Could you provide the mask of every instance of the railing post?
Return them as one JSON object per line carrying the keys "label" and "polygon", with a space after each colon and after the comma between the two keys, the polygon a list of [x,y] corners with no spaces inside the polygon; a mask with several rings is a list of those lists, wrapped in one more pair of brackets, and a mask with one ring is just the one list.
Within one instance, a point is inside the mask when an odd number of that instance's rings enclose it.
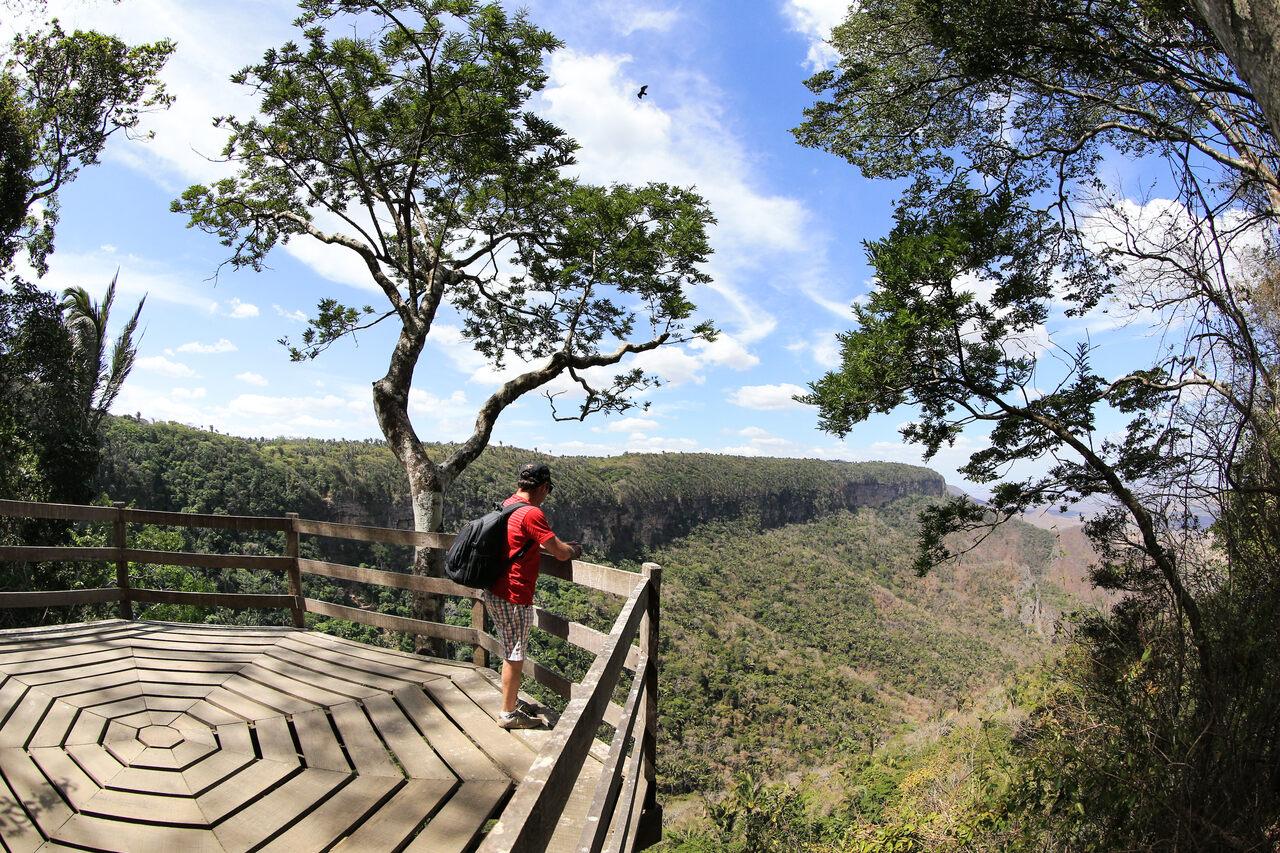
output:
{"label": "railing post", "polygon": [[130,593],[130,586],[128,570],[128,561],[126,557],[127,543],[127,530],[124,516],[125,502],[116,501],[112,504],[116,511],[116,516],[113,522],[113,544],[117,551],[116,568],[117,586],[121,593],[121,598],[119,602],[119,616],[125,620],[130,620],[134,619]]}
{"label": "railing post", "polygon": [[[485,608],[482,599],[473,599],[471,618],[471,624],[478,634],[483,634],[485,630]],[[473,661],[477,666],[488,667],[488,651],[477,641],[474,648]]]}
{"label": "railing post", "polygon": [[643,728],[639,735],[641,754],[640,771],[645,782],[644,788],[645,794],[637,827],[635,849],[642,849],[658,843],[662,836],[662,808],[656,799],[656,766],[658,711],[658,655],[662,567],[654,563],[643,563],[642,572],[649,582],[650,588],[647,611],[641,623],[639,633],[641,649],[648,662],[643,675],[645,679],[644,692]]}
{"label": "railing post", "polygon": [[299,561],[299,535],[296,528],[296,524],[299,514],[295,512],[288,512],[284,514],[288,522],[288,528],[286,532],[286,556],[292,560],[288,570],[290,593],[293,597],[292,614],[292,621],[295,628],[305,628],[304,614],[304,604]]}

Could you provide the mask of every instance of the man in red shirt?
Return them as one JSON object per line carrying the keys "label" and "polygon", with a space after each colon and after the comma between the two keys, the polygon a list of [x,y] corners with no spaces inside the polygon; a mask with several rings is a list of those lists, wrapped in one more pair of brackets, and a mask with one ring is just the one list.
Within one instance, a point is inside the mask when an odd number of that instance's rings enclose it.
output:
{"label": "man in red shirt", "polygon": [[534,617],[532,604],[543,551],[560,561],[581,557],[582,547],[576,542],[565,543],[553,533],[540,506],[551,493],[553,486],[550,469],[546,464],[530,463],[520,469],[517,490],[502,506],[521,501],[529,505],[516,510],[508,519],[508,557],[512,561],[509,568],[482,597],[496,628],[504,659],[502,672],[503,710],[498,723],[504,729],[534,728],[542,722],[518,706],[518,694],[531,625]]}

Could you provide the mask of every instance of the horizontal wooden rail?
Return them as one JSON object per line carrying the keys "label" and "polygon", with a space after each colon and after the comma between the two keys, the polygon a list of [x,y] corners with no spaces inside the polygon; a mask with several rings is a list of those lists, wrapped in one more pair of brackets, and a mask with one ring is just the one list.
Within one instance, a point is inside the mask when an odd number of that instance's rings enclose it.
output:
{"label": "horizontal wooden rail", "polygon": [[252,516],[240,516],[161,511],[125,508],[123,512],[125,521],[133,523],[146,523],[165,526],[175,526],[254,531],[265,531],[284,532],[289,529],[289,519],[283,518]]}
{"label": "horizontal wooden rail", "polygon": [[251,594],[165,590],[134,587],[129,590],[129,599],[147,603],[162,603],[194,605],[205,607],[226,607],[235,609],[256,608],[291,608],[297,600],[292,596],[280,594]]}
{"label": "horizontal wooden rail", "polygon": [[488,853],[503,851],[521,853],[544,850],[554,830],[586,757],[588,749],[621,673],[627,649],[647,609],[651,584],[644,577],[636,585],[611,629],[606,650],[600,654],[582,681],[582,692],[572,699],[493,829],[479,849]]}
{"label": "horizontal wooden rail", "polygon": [[[576,647],[596,655],[602,650],[607,639],[607,635],[582,624],[567,620],[560,616],[535,605],[534,610],[535,618],[534,625],[544,631],[565,640]],[[639,647],[631,646],[623,666],[629,671],[634,672],[640,653]]]}
{"label": "horizontal wooden rail", "polygon": [[71,520],[84,521],[114,521],[117,516],[116,510],[111,507],[4,500],[0,500],[0,516],[6,517]]}
{"label": "horizontal wooden rail", "polygon": [[480,590],[459,585],[447,579],[421,576],[400,572],[371,569],[308,559],[298,559],[299,569],[304,573],[351,581],[431,593],[473,598],[479,597]]}
{"label": "horizontal wooden rail", "polygon": [[109,547],[79,547],[31,546],[0,546],[0,561],[55,561],[66,560],[107,561],[116,559],[118,553],[117,549]]}
{"label": "horizontal wooden rail", "polygon": [[366,526],[298,519],[295,523],[295,530],[301,534],[316,535],[353,541],[369,542],[441,549],[446,549],[451,545],[454,538],[452,534],[421,532],[403,529]]}
{"label": "horizontal wooden rail", "polygon": [[561,561],[544,554],[541,561],[540,572],[555,577],[625,598],[630,595],[641,578],[638,574],[618,569],[580,561]]}
{"label": "horizontal wooden rail", "polygon": [[174,565],[221,569],[231,568],[287,571],[293,564],[292,558],[282,556],[222,554],[135,549],[125,549],[124,558],[132,562],[147,564]]}
{"label": "horizontal wooden rail", "polygon": [[476,644],[478,632],[471,628],[403,617],[327,602],[321,600],[305,598],[305,611],[391,630],[402,631],[418,635],[436,637],[454,642]]}
{"label": "horizontal wooden rail", "polygon": [[55,606],[64,606],[119,601],[123,595],[120,589],[112,587],[75,590],[0,592],[0,609]]}

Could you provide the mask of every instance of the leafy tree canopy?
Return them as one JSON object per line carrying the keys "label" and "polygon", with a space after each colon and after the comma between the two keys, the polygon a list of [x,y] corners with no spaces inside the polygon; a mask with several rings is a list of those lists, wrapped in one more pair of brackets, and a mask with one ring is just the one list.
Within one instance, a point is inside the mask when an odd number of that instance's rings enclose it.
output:
{"label": "leafy tree canopy", "polygon": [[[572,417],[626,409],[654,379],[633,368],[610,376],[608,368],[632,354],[714,333],[710,323],[693,324],[687,288],[709,281],[700,266],[710,254],[705,229],[713,220],[705,202],[691,190],[664,185],[592,187],[567,176],[577,144],[564,132],[527,109],[529,98],[546,83],[542,56],[560,45],[553,35],[493,4],[456,0],[354,0],[332,3],[305,0],[297,23],[302,38],[274,50],[233,78],[261,94],[260,117],[215,119],[232,132],[224,153],[236,170],[232,178],[189,188],[172,206],[229,248],[228,264],[260,270],[270,249],[293,238],[314,240],[355,253],[386,300],[378,309],[324,298],[300,341],[283,340],[295,359],[313,358],[344,336],[392,318],[399,329],[386,376],[374,384],[375,411],[387,441],[406,470],[424,525],[438,525],[439,511],[428,506],[482,450],[501,411],[517,398],[561,378],[578,391]],[[457,312],[465,337],[498,367],[511,359],[534,365],[498,389],[479,409],[474,433],[446,457],[433,460],[418,440],[407,413],[408,391],[427,337],[445,306]]]}
{"label": "leafy tree canopy", "polygon": [[43,28],[17,35],[0,58],[0,199],[0,270],[9,267],[18,251],[25,249],[38,275],[45,273],[59,215],[59,191],[77,177],[82,168],[96,164],[109,138],[120,131],[130,134],[136,130],[145,112],[167,108],[172,101],[158,75],[175,46],[168,40],[132,46],[113,36],[90,31],[65,32],[56,19]]}

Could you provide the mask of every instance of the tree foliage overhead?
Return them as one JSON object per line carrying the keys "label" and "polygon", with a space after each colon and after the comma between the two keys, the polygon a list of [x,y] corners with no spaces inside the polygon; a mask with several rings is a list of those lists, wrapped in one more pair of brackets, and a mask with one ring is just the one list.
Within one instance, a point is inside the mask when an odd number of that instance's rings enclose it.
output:
{"label": "tree foliage overhead", "polygon": [[[528,109],[528,100],[546,81],[542,57],[560,43],[521,14],[509,15],[496,5],[465,0],[364,0],[336,3],[305,0],[298,23],[302,40],[272,50],[233,78],[261,94],[260,117],[217,119],[232,131],[225,153],[237,174],[208,186],[191,186],[174,205],[193,225],[216,235],[230,249],[229,264],[260,270],[270,249],[290,239],[311,239],[353,253],[386,299],[381,307],[349,305],[324,297],[301,340],[286,342],[294,359],[314,358],[342,337],[390,319],[398,330],[387,374],[374,385],[374,405],[382,431],[408,473],[415,496],[442,492],[482,450],[501,411],[518,397],[564,376],[578,387],[574,416],[627,409],[652,379],[634,368],[609,377],[607,369],[629,355],[714,333],[709,324],[694,324],[686,289],[709,280],[699,268],[710,252],[704,231],[713,217],[694,191],[654,183],[642,187],[586,185],[567,176],[577,143]],[[427,337],[445,310],[456,311],[465,338],[497,367],[511,360],[531,365],[481,404],[474,433],[447,457],[433,461],[418,440],[407,412],[408,391]]]}
{"label": "tree foliage overhead", "polygon": [[168,40],[132,46],[113,36],[90,31],[65,32],[55,18],[43,28],[18,34],[0,58],[0,197],[0,269],[7,268],[20,250],[25,250],[34,269],[41,275],[46,271],[60,210],[59,192],[87,166],[96,164],[109,138],[117,133],[134,134],[145,112],[166,109],[172,101],[158,75],[175,46]]}
{"label": "tree foliage overhead", "polygon": [[[923,513],[919,570],[953,556],[952,533],[986,529],[1031,507],[1102,500],[1106,508],[1087,527],[1101,554],[1093,580],[1130,597],[1110,616],[1089,622],[1080,631],[1095,669],[1079,676],[1090,711],[1109,721],[1093,744],[1135,757],[1131,777],[1089,776],[1098,789],[1079,837],[1120,837],[1177,845],[1218,844],[1233,833],[1254,839],[1277,814],[1273,763],[1243,765],[1236,758],[1246,742],[1259,754],[1275,755],[1280,741],[1264,732],[1280,704],[1278,673],[1255,649],[1272,643],[1280,566],[1271,549],[1254,547],[1274,529],[1275,501],[1280,495],[1278,344],[1273,324],[1259,322],[1277,263],[1280,149],[1255,98],[1191,5],[1180,3],[873,0],[859,4],[833,35],[839,64],[809,80],[821,98],[796,133],[803,143],[837,153],[871,177],[906,179],[890,234],[867,245],[878,283],[842,340],[843,365],[811,385],[824,429],[843,434],[872,415],[909,404],[917,414],[902,433],[931,455],[969,430],[989,431],[990,442],[960,470],[972,481],[992,484],[989,507],[959,499]],[[1124,362],[1098,351],[1088,335],[1061,338],[1053,322],[1115,322],[1152,336],[1149,360]],[[1117,187],[1109,175],[1116,156],[1140,162],[1162,174],[1151,187]],[[1170,780],[1143,800],[1150,808],[1118,813],[1121,788],[1140,789],[1143,780]],[[1152,700],[1136,711],[1126,706],[1135,670]],[[1219,520],[1212,539],[1199,530],[1205,514]],[[1127,199],[1132,190],[1167,198]],[[1266,557],[1245,566],[1239,553]]]}

